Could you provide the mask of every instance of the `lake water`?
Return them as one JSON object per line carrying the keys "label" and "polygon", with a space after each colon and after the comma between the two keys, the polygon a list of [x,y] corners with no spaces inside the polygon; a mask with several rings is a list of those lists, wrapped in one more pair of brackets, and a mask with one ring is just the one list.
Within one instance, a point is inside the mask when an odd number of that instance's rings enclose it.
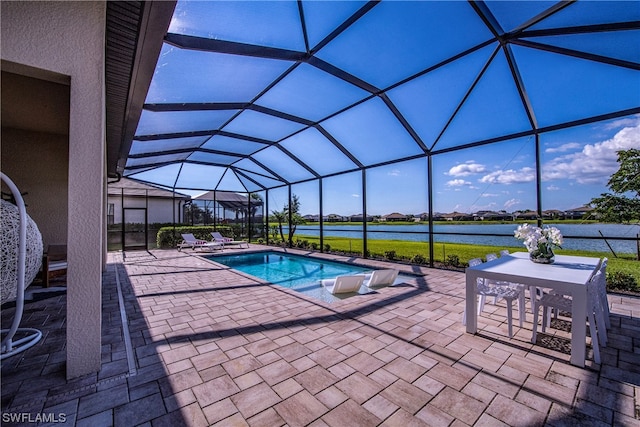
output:
{"label": "lake water", "polygon": [[[556,223],[548,225],[557,227],[566,239],[562,248],[592,251],[609,252],[608,244],[600,237],[600,232],[606,237],[609,244],[617,253],[637,253],[637,244],[635,239],[640,232],[640,225],[635,225],[594,223],[584,224],[569,223],[571,224]],[[523,246],[521,241],[512,236],[518,224],[488,224],[434,224],[434,241],[439,242],[474,244],[511,247]],[[367,224],[368,239],[400,240],[428,242],[428,225],[421,224],[411,225],[377,225]],[[350,237],[356,239],[362,239],[362,225],[332,225],[324,224],[324,236]],[[319,236],[319,225],[300,225],[296,231],[297,235]],[[460,235],[465,233],[484,234],[488,236],[478,236]],[[492,234],[502,234],[506,236],[497,236]]]}

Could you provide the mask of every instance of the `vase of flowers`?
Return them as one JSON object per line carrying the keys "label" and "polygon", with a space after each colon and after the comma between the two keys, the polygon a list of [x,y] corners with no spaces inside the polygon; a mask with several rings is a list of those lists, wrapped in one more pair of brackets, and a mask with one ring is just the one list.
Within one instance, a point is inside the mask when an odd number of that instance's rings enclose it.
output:
{"label": "vase of flowers", "polygon": [[560,248],[563,243],[563,237],[559,230],[555,227],[545,227],[543,228],[529,225],[525,223],[517,228],[514,234],[517,239],[522,240],[529,253],[532,262],[546,264],[552,264],[555,259],[553,248]]}

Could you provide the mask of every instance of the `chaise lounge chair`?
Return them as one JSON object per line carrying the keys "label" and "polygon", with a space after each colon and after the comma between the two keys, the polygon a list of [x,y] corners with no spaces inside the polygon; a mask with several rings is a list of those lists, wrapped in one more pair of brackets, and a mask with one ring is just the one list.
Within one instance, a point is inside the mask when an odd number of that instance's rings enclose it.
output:
{"label": "chaise lounge chair", "polygon": [[246,245],[246,248],[250,248],[248,242],[242,241],[236,241],[230,238],[225,237],[223,236],[218,232],[211,232],[211,234],[214,240],[214,242],[220,243],[224,245],[239,245],[240,248],[242,248],[242,245]]}
{"label": "chaise lounge chair", "polygon": [[360,288],[363,283],[365,277],[362,275],[345,275],[343,276],[339,276],[333,279],[326,279],[322,280],[322,284],[329,292],[333,294],[342,293],[351,293],[358,292]]}
{"label": "chaise lounge chair", "polygon": [[370,288],[384,286],[393,285],[399,273],[399,270],[389,269],[384,269],[380,270],[375,270],[370,274],[366,274],[365,277],[364,285]]}
{"label": "chaise lounge chair", "polygon": [[219,242],[196,239],[193,234],[186,233],[181,235],[184,240],[178,245],[178,249],[180,252],[182,248],[190,248],[194,250],[198,249],[203,250],[223,249],[224,245]]}

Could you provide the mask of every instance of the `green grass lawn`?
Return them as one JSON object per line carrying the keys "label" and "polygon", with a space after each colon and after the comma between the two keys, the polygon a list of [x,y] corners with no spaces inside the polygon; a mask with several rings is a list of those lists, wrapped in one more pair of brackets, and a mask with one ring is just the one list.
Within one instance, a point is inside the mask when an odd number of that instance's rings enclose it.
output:
{"label": "green grass lawn", "polygon": [[[465,266],[470,259],[478,257],[484,258],[487,253],[497,253],[503,249],[507,249],[511,252],[527,250],[523,246],[505,247],[451,243],[434,243],[434,262],[446,263],[456,256],[460,266]],[[395,251],[396,258],[408,260],[418,254],[427,259],[429,258],[429,243],[395,240],[380,240],[368,239],[367,243],[370,256],[384,258],[389,251]],[[574,250],[559,250],[554,251],[558,254],[600,257],[605,257],[609,259],[607,272],[622,272],[633,276],[640,284],[640,262],[636,258],[635,254],[618,254],[617,258],[608,252],[597,252]],[[324,245],[330,245],[331,250],[362,254],[363,248],[363,240],[338,237],[324,236]],[[306,240],[310,244],[314,242],[319,245],[319,237],[296,234],[295,240]]]}

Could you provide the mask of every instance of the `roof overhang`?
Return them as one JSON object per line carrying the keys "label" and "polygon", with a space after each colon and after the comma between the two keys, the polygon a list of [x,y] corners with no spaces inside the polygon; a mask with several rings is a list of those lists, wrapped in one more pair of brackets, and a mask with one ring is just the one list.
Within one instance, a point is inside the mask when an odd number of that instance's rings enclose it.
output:
{"label": "roof overhang", "polygon": [[107,5],[105,66],[106,112],[107,173],[109,177],[119,177],[124,168],[145,99],[156,65],[159,54],[177,2],[173,1],[108,1]]}

